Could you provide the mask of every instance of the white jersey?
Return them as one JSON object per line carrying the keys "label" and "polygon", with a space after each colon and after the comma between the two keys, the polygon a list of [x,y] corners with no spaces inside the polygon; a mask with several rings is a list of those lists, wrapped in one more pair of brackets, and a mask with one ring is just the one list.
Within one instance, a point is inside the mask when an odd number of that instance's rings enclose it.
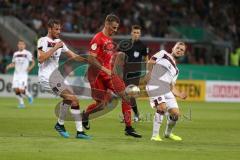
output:
{"label": "white jersey", "polygon": [[[177,67],[174,59],[171,54],[170,54],[164,50],[162,50],[153,55],[152,60],[153,58],[156,62],[156,63],[153,67],[152,73],[151,75],[151,79],[155,79],[161,80],[170,84],[175,84],[178,76],[179,71]],[[160,71],[164,71],[159,68],[165,67],[165,71],[164,72],[160,72]]]}
{"label": "white jersey", "polygon": [[171,84],[175,84],[178,76],[179,71],[177,67],[174,59],[171,54],[168,53],[164,50],[162,50],[153,55],[152,58],[156,63],[153,67],[150,79],[147,85],[146,86],[146,90],[148,94],[150,100],[150,104],[153,108],[162,103],[166,103],[167,107],[167,109],[174,108],[178,108],[178,106],[175,97],[171,91],[170,83]]}
{"label": "white jersey", "polygon": [[28,69],[30,61],[32,61],[32,56],[31,52],[28,52],[30,51],[23,49],[25,50],[20,51],[16,51],[13,56],[12,62],[15,64],[14,77],[16,76],[27,75],[28,73],[27,69]]}
{"label": "white jersey", "polygon": [[[40,79],[44,79],[44,80],[48,81],[50,76],[53,72],[54,70],[58,68],[59,64],[59,58],[62,52],[67,52],[69,50],[65,44],[63,44],[63,47],[58,49],[49,59],[40,64],[39,62],[39,70],[38,74]],[[47,52],[49,50],[54,47],[57,42],[62,41],[59,39],[54,39],[54,40],[46,36],[47,37],[41,37],[38,41],[37,48],[43,51],[43,52]]]}
{"label": "white jersey", "polygon": [[28,72],[27,70],[29,66],[30,61],[34,60],[33,59],[31,52],[30,52],[26,50],[21,50],[23,51],[17,51],[14,53],[12,61],[15,65],[14,75],[13,77],[12,88],[26,89],[27,85],[28,76]]}

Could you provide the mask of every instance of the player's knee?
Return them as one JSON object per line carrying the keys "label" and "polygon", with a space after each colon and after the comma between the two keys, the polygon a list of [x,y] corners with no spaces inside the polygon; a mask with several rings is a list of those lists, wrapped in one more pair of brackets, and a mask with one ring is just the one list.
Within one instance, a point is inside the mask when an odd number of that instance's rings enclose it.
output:
{"label": "player's knee", "polygon": [[71,108],[74,109],[79,109],[79,102],[76,96],[74,96],[72,97],[72,101]]}
{"label": "player's knee", "polygon": [[15,94],[19,96],[22,94],[18,91],[15,91]]}
{"label": "player's knee", "polygon": [[169,119],[173,121],[178,121],[179,118],[179,114],[175,113],[177,114],[173,114],[169,116]]}
{"label": "player's knee", "polygon": [[22,94],[25,94],[25,90],[20,90],[21,95]]}
{"label": "player's knee", "polygon": [[157,111],[158,114],[163,115],[165,114],[165,110],[159,109]]}
{"label": "player's knee", "polygon": [[63,103],[69,105],[73,104],[72,103],[72,101],[70,100],[63,100]]}

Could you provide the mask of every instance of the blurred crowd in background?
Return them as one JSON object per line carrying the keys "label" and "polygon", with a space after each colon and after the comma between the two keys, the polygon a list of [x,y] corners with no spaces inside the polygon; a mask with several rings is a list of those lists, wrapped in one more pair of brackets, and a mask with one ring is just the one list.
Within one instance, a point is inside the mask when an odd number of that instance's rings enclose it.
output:
{"label": "blurred crowd in background", "polygon": [[[239,19],[240,13],[239,7],[240,1],[234,0],[148,0],[150,1],[142,0],[80,0],[51,0],[0,0],[0,7],[1,9],[0,14],[5,15],[11,15],[15,16],[34,30],[41,36],[46,34],[46,27],[48,19],[54,17],[62,20],[64,32],[88,33],[95,33],[99,31],[106,14],[113,13],[120,16],[121,22],[120,28],[118,33],[122,35],[129,35],[132,24],[140,24],[143,28],[143,36],[167,38],[174,38],[171,33],[168,27],[175,25],[187,25],[205,28],[213,32],[220,40],[232,42],[235,50],[240,44],[240,23]],[[11,53],[4,41],[0,39],[0,62],[4,60],[4,57]]]}

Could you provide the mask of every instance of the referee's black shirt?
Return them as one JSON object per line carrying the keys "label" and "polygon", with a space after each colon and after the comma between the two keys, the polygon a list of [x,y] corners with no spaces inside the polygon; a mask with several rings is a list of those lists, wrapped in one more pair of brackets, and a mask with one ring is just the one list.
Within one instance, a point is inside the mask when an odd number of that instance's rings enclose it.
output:
{"label": "referee's black shirt", "polygon": [[[138,85],[141,73],[142,67],[141,62],[145,62],[145,59],[147,55],[148,57],[149,50],[145,44],[140,40],[139,40],[132,42],[131,38],[130,40],[126,40],[121,42],[119,47],[120,51],[124,52],[126,54],[124,67],[123,72],[123,79],[127,85],[129,84],[133,84]],[[136,63],[137,62],[139,63]]]}

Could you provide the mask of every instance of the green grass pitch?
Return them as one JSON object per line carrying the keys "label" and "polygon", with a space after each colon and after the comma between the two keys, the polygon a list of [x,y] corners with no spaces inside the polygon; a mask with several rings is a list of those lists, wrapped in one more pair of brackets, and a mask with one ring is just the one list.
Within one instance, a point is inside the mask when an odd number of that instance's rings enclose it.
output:
{"label": "green grass pitch", "polygon": [[[57,119],[54,114],[54,108],[59,99],[35,99],[33,106],[28,106],[24,109],[18,109],[16,106],[18,101],[13,98],[0,98],[0,160],[37,160],[41,159],[50,160],[62,159],[77,160],[109,160],[146,160],[161,160],[217,160],[240,160],[240,103],[214,103],[192,102],[179,102],[183,115],[174,132],[183,138],[183,142],[176,142],[166,139],[162,142],[154,142],[150,141],[152,126],[151,115],[154,111],[150,108],[147,100],[139,100],[138,103],[140,111],[143,115],[144,121],[132,124],[143,135],[143,139],[135,139],[131,137],[125,136],[123,130],[124,124],[120,123],[120,117],[121,109],[118,107],[107,115],[91,121],[91,130],[86,133],[94,137],[90,141],[75,139],[75,126],[73,122],[66,122],[66,127],[71,134],[71,138],[65,139],[59,136],[53,128]],[[81,100],[80,105],[84,107],[92,101],[89,100]],[[161,132],[165,129],[165,120]],[[190,107],[191,109],[191,121],[190,118]]]}

